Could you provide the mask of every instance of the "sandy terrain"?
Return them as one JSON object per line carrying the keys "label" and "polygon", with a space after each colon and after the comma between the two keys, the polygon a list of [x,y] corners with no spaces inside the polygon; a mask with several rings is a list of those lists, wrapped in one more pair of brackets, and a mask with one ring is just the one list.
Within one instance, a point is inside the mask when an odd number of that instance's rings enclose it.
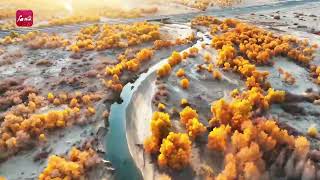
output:
{"label": "sandy terrain", "polygon": [[[156,70],[162,66],[153,67],[146,75],[146,77],[141,77],[135,85],[132,98],[127,108],[127,136],[129,143],[131,154],[142,172],[144,179],[156,179],[160,178],[162,174],[167,174],[174,179],[202,179],[201,171],[202,165],[208,165],[213,168],[216,174],[222,170],[223,159],[219,158],[220,154],[214,154],[206,149],[206,138],[207,134],[203,135],[192,148],[192,155],[190,166],[177,173],[168,169],[160,169],[156,162],[156,156],[151,156],[144,152],[142,146],[144,141],[151,133],[149,123],[153,112],[158,110],[158,102],[165,103],[166,108],[165,112],[170,114],[174,131],[179,132],[185,132],[185,130],[179,122],[179,115],[176,113],[181,111],[180,102],[181,98],[187,98],[190,105],[194,108],[198,110],[201,122],[208,126],[208,121],[211,117],[210,112],[210,103],[223,97],[230,98],[229,93],[235,88],[244,89],[243,81],[233,73],[219,70],[222,74],[222,81],[212,80],[212,74],[205,72],[195,72],[195,66],[203,64],[204,52],[209,52],[215,60],[217,56],[217,51],[213,50],[207,46],[204,50],[200,46],[202,43],[209,44],[211,39],[199,32],[198,36],[204,41],[199,41],[197,46],[200,50],[200,55],[195,58],[190,58],[184,61],[172,69],[171,75],[167,78],[157,79],[156,74]],[[307,38],[310,42],[320,44],[319,36],[315,34],[319,29],[319,20],[317,11],[319,8],[319,2],[312,3],[291,8],[284,8],[245,14],[235,14],[234,17],[270,30],[278,34],[291,34],[301,38]],[[311,88],[313,92],[319,93],[319,86],[314,83],[307,70],[299,65],[285,58],[278,57],[273,59],[274,63],[273,67],[263,66],[257,68],[260,70],[265,70],[270,72],[269,81],[272,87],[279,90],[284,90],[288,93],[303,97]],[[319,126],[317,119],[319,112],[318,105],[297,98],[282,104],[273,106],[267,116],[276,118],[284,127],[289,127],[294,134],[299,135],[307,135],[308,128],[313,124]],[[186,76],[190,82],[190,87],[186,90],[181,89],[178,78],[174,74],[179,68],[183,68],[186,72]],[[294,85],[285,84],[278,71],[279,67],[293,75],[297,81]],[[313,148],[318,149],[319,142],[317,137],[313,138],[309,137],[311,143]],[[314,63],[318,64],[320,57],[319,51],[315,51]],[[308,14],[299,13],[301,8],[308,9]],[[164,86],[167,95],[162,96],[158,93],[163,90]],[[275,166],[270,164],[270,175],[274,170]],[[271,179],[280,179],[283,177],[277,177],[271,176]],[[139,107],[139,110],[135,110],[135,107]],[[233,18],[233,15],[226,15]],[[162,63],[166,62],[165,58]],[[150,94],[154,94],[153,98]]]}
{"label": "sandy terrain", "polygon": [[[77,92],[102,94],[102,98],[94,102],[95,114],[89,117],[85,116],[85,110],[81,111],[80,119],[81,123],[47,132],[47,143],[38,143],[12,155],[0,154],[0,175],[10,180],[27,179],[36,179],[46,166],[48,157],[53,154],[64,155],[74,146],[79,146],[88,141],[92,142],[94,148],[102,157],[106,156],[106,162],[88,172],[88,179],[127,179],[126,170],[124,164],[133,160],[144,179],[158,179],[163,174],[168,174],[174,179],[201,179],[203,164],[213,167],[215,175],[223,170],[223,158],[221,154],[209,151],[206,146],[208,131],[192,147],[192,156],[190,165],[182,171],[175,171],[159,168],[156,162],[156,157],[151,157],[143,151],[143,140],[150,135],[150,119],[159,102],[164,102],[173,123],[173,129],[177,132],[185,132],[184,128],[179,122],[180,102],[181,98],[187,98],[191,106],[199,110],[200,121],[210,129],[208,121],[211,117],[210,104],[214,101],[224,97],[230,98],[229,94],[234,89],[245,90],[245,83],[237,74],[217,69],[222,75],[222,81],[212,80],[212,73],[204,72],[200,73],[195,70],[196,66],[203,64],[203,57],[205,52],[210,53],[214,61],[219,52],[210,47],[211,38],[206,28],[195,27],[191,30],[190,23],[191,19],[200,14],[213,15],[222,19],[227,17],[236,18],[269,30],[277,34],[289,34],[302,38],[306,38],[312,43],[320,44],[320,16],[319,11],[320,3],[316,1],[299,2],[271,1],[250,1],[228,9],[212,8],[205,12],[176,3],[152,2],[140,5],[138,0],[125,5],[125,9],[158,7],[157,12],[153,13],[146,13],[141,17],[127,18],[101,18],[98,25],[123,23],[129,24],[146,20],[151,23],[160,25],[161,40],[173,40],[189,36],[192,32],[196,32],[197,43],[193,42],[161,49],[156,51],[149,61],[142,63],[136,72],[126,71],[119,77],[124,89],[123,93],[106,88],[100,78],[112,79],[105,73],[105,68],[117,64],[117,55],[125,53],[126,49],[116,48],[100,51],[82,51],[75,53],[68,51],[63,47],[52,49],[41,48],[33,49],[22,43],[1,45],[0,66],[0,82],[13,79],[18,82],[12,88],[23,89],[27,87],[34,87],[38,94],[46,98],[49,92],[57,93],[62,92],[72,93]],[[309,101],[304,97],[312,90],[315,94],[319,94],[319,85],[315,84],[307,69],[283,57],[275,57],[273,66],[258,66],[258,70],[266,70],[270,72],[268,80],[273,88],[285,91],[293,96],[293,100],[280,104],[275,105],[264,115],[275,117],[282,126],[288,128],[294,135],[306,135],[310,125],[314,124],[319,127],[318,118],[320,113],[318,105]],[[172,73],[169,77],[161,79],[156,78],[156,70],[164,63],[173,51],[183,52],[188,50],[191,45],[200,48],[198,56],[190,58],[172,69]],[[86,22],[59,26],[25,28],[15,30],[23,34],[36,30],[43,32],[57,34],[65,38],[75,41],[76,36],[80,29],[94,23]],[[182,90],[179,85],[180,79],[173,74],[180,68],[184,68],[191,83],[189,90]],[[152,48],[153,41],[131,46],[128,57],[134,57],[136,52],[144,48]],[[288,72],[297,80],[294,85],[285,84],[279,72],[279,67]],[[68,104],[58,106],[48,103],[36,112],[45,113],[52,110],[60,110],[68,107]],[[111,106],[121,104],[123,115],[112,115]],[[5,113],[15,105],[10,105],[0,109],[0,124],[4,121]],[[318,137],[308,137],[313,149],[317,149],[319,144]],[[319,47],[315,53],[314,64],[320,65],[320,53]],[[159,88],[165,86],[166,96],[157,97]],[[126,155],[121,154],[116,150],[128,146]],[[270,162],[267,169],[271,174],[276,166]],[[11,31],[5,30],[0,32],[1,37],[9,35]],[[119,132],[111,127],[122,128]],[[109,118],[103,114],[109,112]],[[117,139],[120,134],[124,138]],[[45,18],[41,23],[47,23]],[[205,49],[200,46],[206,44]],[[123,122],[120,126],[117,121]],[[1,92],[0,97],[5,98]]]}

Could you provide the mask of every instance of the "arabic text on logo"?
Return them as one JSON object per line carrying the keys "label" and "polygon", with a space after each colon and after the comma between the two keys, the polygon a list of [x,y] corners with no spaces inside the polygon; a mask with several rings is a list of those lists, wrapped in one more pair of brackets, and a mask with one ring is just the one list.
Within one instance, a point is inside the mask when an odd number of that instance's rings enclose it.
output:
{"label": "arabic text on logo", "polygon": [[29,27],[33,25],[33,11],[31,10],[17,10],[16,13],[16,25],[20,27]]}

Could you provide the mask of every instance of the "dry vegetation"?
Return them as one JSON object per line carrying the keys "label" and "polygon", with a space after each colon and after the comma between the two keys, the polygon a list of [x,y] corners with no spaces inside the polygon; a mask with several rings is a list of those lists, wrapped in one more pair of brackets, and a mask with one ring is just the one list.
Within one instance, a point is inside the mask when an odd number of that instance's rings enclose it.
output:
{"label": "dry vegetation", "polygon": [[[0,143],[0,152],[11,154],[19,151],[37,143],[37,141],[46,141],[46,134],[55,129],[61,128],[65,128],[74,124],[83,123],[80,119],[81,111],[89,116],[94,114],[94,109],[91,104],[95,101],[100,100],[100,96],[96,94],[89,94],[83,95],[78,92],[70,95],[63,93],[56,97],[51,93],[49,93],[47,98],[31,93],[29,94],[25,104],[23,103],[11,107],[9,111],[6,112],[3,120],[1,123],[0,134],[1,138]],[[65,104],[69,106],[69,107],[59,110],[50,110],[44,113],[40,113],[39,110],[42,106],[51,105],[58,106]]]}
{"label": "dry vegetation", "polygon": [[[217,57],[213,56],[207,51],[202,56],[202,64],[195,66],[195,72],[200,73],[205,71],[210,73],[210,81],[217,83],[224,81],[224,72],[233,72],[241,77],[245,85],[245,90],[234,89],[229,96],[213,101],[210,107],[210,120],[204,123],[200,118],[201,113],[185,98],[180,100],[181,111],[176,111],[176,117],[172,117],[167,107],[167,102],[157,102],[157,110],[153,113],[150,123],[151,135],[145,139],[143,146],[144,151],[157,159],[158,167],[165,170],[170,168],[179,171],[191,165],[192,147],[204,143],[209,151],[219,153],[225,158],[220,172],[213,171],[211,167],[203,167],[205,178],[218,180],[247,179],[268,179],[269,168],[271,163],[283,163],[287,169],[280,169],[288,178],[301,178],[302,174],[306,177],[314,178],[318,166],[308,157],[311,148],[310,143],[306,137],[292,133],[280,125],[277,120],[265,115],[273,104],[280,104],[286,101],[286,91],[273,89],[268,81],[269,72],[258,70],[257,66],[272,66],[276,57],[283,56],[302,66],[308,70],[315,83],[320,84],[320,66],[313,64],[314,54],[318,46],[289,35],[278,35],[268,30],[234,19],[221,20],[210,16],[198,16],[191,21],[192,27],[202,26],[209,31],[212,39],[210,45],[203,44],[199,47],[192,47],[183,52],[173,51],[166,62],[157,71],[158,80],[166,80],[174,72],[178,87],[186,94],[193,88],[192,78],[188,77],[188,69],[179,66],[197,57],[206,50],[216,50]],[[103,92],[112,92],[119,96],[129,76],[138,75],[150,65],[156,53],[161,50],[191,44],[197,39],[194,32],[187,37],[170,40],[163,38],[159,24],[147,22],[137,22],[128,24],[117,24],[91,25],[84,27],[72,37],[35,31],[24,34],[12,32],[0,40],[1,47],[17,46],[28,50],[55,49],[74,56],[92,52],[97,53],[112,50],[122,50],[116,57],[115,63],[103,64],[101,69],[89,76],[100,81],[104,87]],[[89,92],[72,91],[42,92],[35,87],[26,85],[22,79],[6,79],[0,81],[0,160],[4,161],[12,156],[48,143],[48,137],[56,130],[91,123],[89,118],[96,114],[96,103],[104,97],[101,91]],[[71,11],[66,4],[59,1],[51,4],[36,0],[18,3],[14,1],[0,2],[10,4],[12,8],[0,10],[0,19],[6,22],[0,25],[0,29],[11,29],[16,27],[11,21],[15,14],[14,9],[22,7],[35,9],[35,13],[43,15],[38,21],[47,21],[40,26],[57,26],[87,22],[93,23],[98,22],[104,17],[113,18],[134,18],[157,13],[158,9],[153,7],[123,9],[112,7],[101,8],[98,2],[87,10],[88,16],[82,16],[86,2],[78,3]],[[53,155],[49,156],[47,166],[38,177],[41,180],[56,179],[87,179],[86,173],[100,163],[101,159],[92,147],[80,148],[73,147],[67,156]],[[230,7],[242,1],[221,1],[201,0],[197,1],[179,0],[168,0],[168,1],[203,10],[213,6]],[[297,80],[291,73],[279,68],[279,73],[284,82],[293,86]],[[2,57],[10,59],[0,66],[14,64],[14,60],[22,58],[24,54],[20,52]],[[275,159],[273,155],[282,151],[289,152],[288,161]],[[308,130],[308,137],[318,137],[318,130],[312,125]],[[172,121],[178,119],[184,131],[180,132]],[[49,61],[43,60],[36,65],[46,65]],[[59,15],[55,14],[57,9],[64,9]],[[291,172],[293,168],[299,168],[296,173]],[[143,48],[130,48],[144,45]],[[7,53],[1,49],[1,55]],[[159,93],[167,95],[168,91]],[[204,137],[205,142],[198,140]],[[167,175],[162,177],[171,179]],[[108,116],[107,112],[102,116]]]}
{"label": "dry vegetation", "polygon": [[[13,32],[1,39],[1,46],[5,49],[14,46],[18,46],[22,49],[28,51],[51,49],[55,49],[58,53],[63,52],[71,56],[87,53],[94,51],[105,51],[117,49],[123,49],[116,56],[116,63],[99,64],[103,68],[89,70],[88,73],[89,78],[93,78],[102,82],[98,84],[106,87],[103,91],[113,93],[116,99],[117,98],[127,80],[123,80],[123,75],[135,75],[152,60],[154,54],[161,49],[193,43],[195,39],[194,33],[183,39],[163,40],[160,31],[160,26],[153,23],[145,22],[131,23],[133,24],[99,25],[91,25],[84,27],[72,36],[64,36],[57,34],[46,33],[39,31],[32,31],[25,34],[21,34]],[[0,109],[2,113],[0,119],[0,157],[1,161],[5,161],[13,156],[42,147],[51,142],[50,138],[56,131],[66,129],[77,125],[81,126],[93,123],[93,118],[97,114],[96,105],[102,98],[106,94],[101,94],[99,89],[92,92],[74,91],[43,91],[31,86],[23,85],[24,79],[17,79],[13,78],[1,81],[0,86]],[[71,149],[72,157],[63,157],[59,155],[51,155],[48,160],[48,165],[39,176],[39,179],[86,179],[86,174],[89,169],[97,164],[97,155],[91,150],[80,151],[76,149]],[[47,86],[57,86],[64,82],[73,89],[72,83],[76,80],[75,76],[51,83]],[[36,64],[36,66],[53,66],[55,62],[41,58]],[[21,60],[18,58],[25,58],[24,54],[20,52],[16,55],[12,53],[12,59]],[[130,48],[139,45],[143,45],[148,47],[134,50]],[[103,112],[103,118],[108,118],[108,112]],[[160,109],[165,109],[165,105],[159,104]],[[60,24],[56,21],[57,25],[67,24],[68,22]],[[15,62],[10,60],[9,64],[14,64]],[[161,144],[157,144],[159,150]],[[88,165],[86,163],[94,162]]]}
{"label": "dry vegetation", "polygon": [[120,5],[127,2],[120,1],[122,2],[112,1],[107,3],[103,1],[94,0],[89,3],[86,1],[64,1],[60,0],[54,1],[43,1],[37,0],[23,1],[23,2],[12,0],[6,1],[2,0],[0,2],[3,7],[9,7],[0,10],[0,19],[5,21],[2,23],[0,23],[0,29],[3,30],[13,29],[16,28],[15,21],[16,9],[32,9],[35,15],[34,18],[34,25],[42,27],[51,26],[56,26],[72,24],[76,24],[90,22],[99,22],[103,18],[135,18],[157,13],[158,10],[159,9],[151,5],[144,7],[136,7],[124,8]]}
{"label": "dry vegetation", "polygon": [[169,2],[173,2],[189,7],[197,9],[204,11],[209,8],[212,7],[231,7],[238,4],[242,2],[242,0],[166,0]]}
{"label": "dry vegetation", "polygon": [[[267,30],[233,19],[220,20],[209,16],[201,16],[192,19],[192,26],[202,26],[207,27],[212,36],[211,47],[218,50],[218,55],[213,65],[211,57],[207,54],[203,58],[207,66],[196,66],[198,74],[204,69],[212,73],[214,79],[222,80],[221,73],[215,68],[221,68],[222,71],[231,71],[239,74],[244,81],[247,89],[241,92],[237,89],[233,90],[230,95],[233,98],[228,100],[223,98],[213,102],[211,106],[212,117],[208,123],[209,129],[199,121],[197,111],[188,106],[180,112],[180,122],[186,128],[187,134],[177,134],[175,128],[171,128],[169,113],[163,118],[153,117],[151,124],[152,136],[146,140],[144,146],[147,153],[158,154],[158,163],[161,168],[165,165],[174,169],[182,169],[188,166],[190,162],[189,147],[192,141],[198,141],[195,137],[204,135],[208,131],[207,148],[213,151],[223,153],[225,160],[223,170],[217,174],[207,173],[206,178],[213,179],[269,179],[266,175],[269,165],[275,159],[265,158],[272,153],[284,148],[291,152],[290,156],[293,161],[282,162],[288,166],[298,166],[297,163],[307,162],[298,173],[293,173],[288,169],[278,169],[284,171],[287,177],[301,177],[302,170],[304,177],[314,178],[313,170],[317,167],[315,163],[306,156],[310,153],[310,143],[306,137],[293,135],[289,133],[287,129],[280,127],[276,119],[263,116],[263,112],[267,112],[273,103],[284,103],[286,95],[285,91],[274,90],[267,81],[268,72],[259,71],[256,66],[266,65],[273,66],[272,58],[279,56],[287,57],[298,64],[310,70],[313,77],[318,78],[318,68],[311,64],[317,45],[311,45],[305,40],[301,40],[292,36],[279,36]],[[164,78],[171,74],[171,68],[178,65],[185,58],[198,56],[198,49],[193,47],[186,54],[173,52],[167,63],[158,69],[158,78]],[[181,78],[180,85],[185,91],[192,83],[186,78],[184,69],[180,68],[176,73],[177,78]],[[284,75],[284,81],[291,85],[295,82],[295,78],[280,68],[279,72]],[[309,136],[317,137],[317,131],[315,127],[310,127],[308,131]],[[154,129],[164,133],[159,136],[155,136]],[[172,142],[180,137],[180,144]],[[177,154],[176,149],[181,147],[181,154]],[[187,104],[187,100],[183,99],[180,104]],[[165,127],[163,122],[168,122]],[[206,49],[205,45],[201,47]]]}
{"label": "dry vegetation", "polygon": [[[0,30],[8,30],[16,28],[15,21],[15,11],[18,9],[32,9],[35,15],[34,20],[34,25],[41,27],[54,26],[92,22],[98,22],[103,18],[135,18],[149,16],[155,14],[159,11],[159,2],[156,6],[153,0],[116,0],[106,1],[94,0],[89,2],[81,0],[75,1],[64,1],[60,0],[54,1],[31,0],[22,2],[13,0],[6,1],[2,0],[0,3],[5,7],[9,7],[0,10],[0,19],[5,21],[0,24]],[[168,5],[165,3],[177,3],[187,7],[189,7],[201,10],[206,10],[207,8],[215,6],[220,7],[228,7],[233,6],[242,2],[241,0],[221,0],[217,1],[207,0],[167,0],[161,4],[160,2],[160,7]],[[127,4],[128,7],[123,7],[123,4]],[[175,12],[166,12],[170,14]]]}
{"label": "dry vegetation", "polygon": [[86,178],[85,172],[87,171],[101,162],[101,158],[97,155],[95,151],[89,148],[89,149],[81,151],[77,148],[73,147],[66,158],[57,156],[55,155],[51,155],[48,160],[48,164],[47,166],[39,176],[39,180],[45,180],[68,179],[82,179]]}

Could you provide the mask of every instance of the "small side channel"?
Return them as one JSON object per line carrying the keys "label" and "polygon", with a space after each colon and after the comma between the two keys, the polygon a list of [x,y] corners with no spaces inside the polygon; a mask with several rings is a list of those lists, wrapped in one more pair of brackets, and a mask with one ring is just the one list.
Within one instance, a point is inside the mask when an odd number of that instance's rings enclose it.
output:
{"label": "small side channel", "polygon": [[120,96],[123,101],[121,104],[115,103],[111,106],[110,114],[109,119],[109,128],[108,132],[106,136],[106,155],[105,159],[110,161],[115,169],[115,179],[118,180],[128,180],[126,179],[135,180],[139,180],[143,179],[142,175],[140,171],[137,167],[133,159],[129,149],[127,140],[126,135],[126,114],[127,107],[131,100],[133,94],[137,89],[138,86],[153,72],[159,67],[166,62],[167,59],[164,59],[156,64],[149,68],[148,72],[141,74],[139,78],[133,83],[129,83],[125,85],[122,91]]}
{"label": "small side channel", "polygon": [[106,136],[106,160],[111,161],[113,166],[115,169],[115,179],[118,180],[128,180],[126,179],[135,180],[139,180],[143,179],[141,174],[134,162],[129,150],[127,141],[126,136],[126,108],[131,98],[133,92],[132,90],[133,84],[129,83],[122,90],[121,97],[123,100],[122,104],[114,103],[111,107],[109,119],[109,128],[108,132]]}

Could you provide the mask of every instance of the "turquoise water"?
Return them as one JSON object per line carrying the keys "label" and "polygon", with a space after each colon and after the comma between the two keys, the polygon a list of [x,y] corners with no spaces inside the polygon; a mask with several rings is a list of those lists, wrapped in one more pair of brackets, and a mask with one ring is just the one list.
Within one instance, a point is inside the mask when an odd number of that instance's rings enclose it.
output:
{"label": "turquoise water", "polygon": [[121,93],[121,97],[123,101],[121,104],[115,103],[111,106],[111,113],[109,117],[109,130],[106,136],[106,160],[111,161],[114,168],[116,169],[115,174],[115,180],[128,180],[126,179],[134,180],[138,180],[143,179],[142,175],[140,171],[137,167],[130,153],[126,137],[126,111],[127,107],[131,100],[132,95],[138,89],[137,87],[153,72],[161,65],[166,62],[166,59],[163,59],[156,64],[149,68],[148,72],[141,74],[139,78],[133,83],[129,83],[125,85]]}
{"label": "turquoise water", "polygon": [[126,179],[135,180],[139,180],[143,178],[139,170],[136,166],[130,154],[127,142],[126,135],[126,107],[128,103],[131,98],[133,92],[131,88],[133,85],[129,82],[124,88],[121,94],[122,99],[125,100],[121,104],[115,103],[111,106],[111,113],[109,119],[109,130],[106,136],[106,159],[112,162],[113,167],[116,169],[115,174],[115,179],[118,180],[128,180]]}

